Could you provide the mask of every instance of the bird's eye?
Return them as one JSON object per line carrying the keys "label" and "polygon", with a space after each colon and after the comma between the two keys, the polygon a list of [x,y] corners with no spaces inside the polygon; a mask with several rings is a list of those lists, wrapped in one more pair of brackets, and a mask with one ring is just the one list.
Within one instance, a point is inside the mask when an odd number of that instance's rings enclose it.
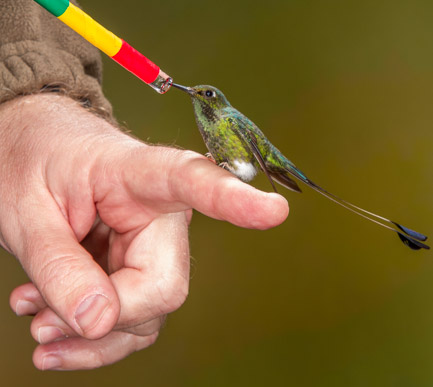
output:
{"label": "bird's eye", "polygon": [[206,97],[210,97],[209,98],[214,96],[214,92],[211,90],[207,90],[205,93]]}

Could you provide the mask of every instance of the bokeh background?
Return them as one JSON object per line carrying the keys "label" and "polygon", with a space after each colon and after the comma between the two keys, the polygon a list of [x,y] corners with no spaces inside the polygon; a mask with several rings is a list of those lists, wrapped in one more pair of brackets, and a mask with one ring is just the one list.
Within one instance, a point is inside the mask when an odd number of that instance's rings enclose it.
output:
{"label": "bokeh background", "polygon": [[[16,318],[8,308],[8,292],[27,279],[15,259],[2,252],[3,267],[0,284],[0,372],[3,386],[245,386],[433,386],[433,252],[408,250],[393,234],[355,216],[305,187],[303,195],[285,191],[292,210],[285,224],[268,231],[243,230],[195,213],[191,227],[192,277],[190,295],[184,306],[170,317],[156,345],[109,367],[85,372],[41,372],[32,367],[31,356],[35,344],[28,333],[30,318]],[[327,0],[207,1],[80,0],[85,10],[157,63],[178,82],[187,85],[209,83],[222,89],[232,103],[260,126],[270,139],[317,183],[348,200],[433,236],[433,2],[426,0]],[[161,96],[105,57],[105,92],[113,104],[117,118],[143,140],[205,152],[188,97],[176,90]],[[253,182],[256,187],[271,190],[263,175]]]}

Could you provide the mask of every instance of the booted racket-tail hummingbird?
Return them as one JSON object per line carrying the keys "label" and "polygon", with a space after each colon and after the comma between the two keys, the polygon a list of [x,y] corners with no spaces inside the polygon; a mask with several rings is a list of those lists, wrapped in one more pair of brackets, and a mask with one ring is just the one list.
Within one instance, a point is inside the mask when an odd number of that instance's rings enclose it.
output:
{"label": "booted racket-tail hummingbird", "polygon": [[424,242],[427,237],[396,222],[363,209],[344,200],[327,191],[313,182],[275,147],[252,121],[232,106],[222,92],[213,86],[203,85],[188,87],[173,83],[173,86],[189,94],[192,100],[196,121],[201,134],[209,151],[208,157],[221,167],[231,172],[243,181],[248,182],[254,178],[259,170],[263,171],[269,180],[275,192],[277,192],[275,182],[293,191],[302,192],[294,178],[300,181],[334,202],[359,215],[379,225],[397,233],[401,241],[413,250],[430,249]]}

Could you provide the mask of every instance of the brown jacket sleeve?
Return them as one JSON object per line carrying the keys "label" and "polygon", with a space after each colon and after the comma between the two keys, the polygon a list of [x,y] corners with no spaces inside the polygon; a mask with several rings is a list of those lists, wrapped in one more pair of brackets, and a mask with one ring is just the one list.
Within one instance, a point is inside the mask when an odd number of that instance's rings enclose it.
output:
{"label": "brown jacket sleeve", "polygon": [[77,99],[88,100],[93,108],[111,114],[111,107],[101,91],[102,67],[99,51],[35,2],[31,0],[0,0],[0,104],[19,95],[38,92],[45,87],[53,87],[63,89],[70,95]]}

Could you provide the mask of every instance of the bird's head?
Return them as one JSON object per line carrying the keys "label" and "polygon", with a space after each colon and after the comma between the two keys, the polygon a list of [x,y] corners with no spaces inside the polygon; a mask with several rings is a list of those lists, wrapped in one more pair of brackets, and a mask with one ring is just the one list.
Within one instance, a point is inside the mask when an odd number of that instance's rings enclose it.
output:
{"label": "bird's head", "polygon": [[196,115],[203,115],[210,119],[218,115],[218,112],[222,109],[226,107],[231,106],[229,102],[222,92],[216,88],[212,86],[206,85],[200,85],[192,87],[187,87],[173,83],[172,87],[173,86],[189,94],[191,97]]}

